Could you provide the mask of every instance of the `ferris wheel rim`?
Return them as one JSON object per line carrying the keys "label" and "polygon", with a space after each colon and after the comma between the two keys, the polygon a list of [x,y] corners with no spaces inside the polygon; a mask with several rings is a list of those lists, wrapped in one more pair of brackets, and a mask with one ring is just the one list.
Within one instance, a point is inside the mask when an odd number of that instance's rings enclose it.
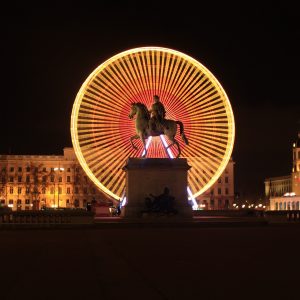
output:
{"label": "ferris wheel rim", "polygon": [[119,59],[135,53],[149,51],[158,51],[171,53],[185,59],[193,64],[198,69],[204,72],[215,85],[219,92],[226,98],[224,103],[231,128],[231,132],[228,135],[228,141],[226,147],[226,155],[223,157],[222,164],[206,186],[205,184],[202,189],[192,195],[193,197],[197,197],[211,187],[223,172],[230,160],[233,149],[235,134],[235,124],[234,117],[230,101],[224,89],[218,80],[207,67],[192,57],[182,52],[168,48],[153,46],[149,46],[145,47],[139,47],[123,51],[113,56],[105,61],[97,67],[94,70],[87,78],[81,86],[79,91],[76,96],[71,115],[71,131],[72,141],[75,153],[78,160],[87,174],[99,188],[112,197],[120,201],[121,197],[111,192],[106,186],[101,183],[93,173],[88,166],[85,158],[81,150],[78,137],[78,130],[77,126],[79,109],[83,99],[83,96],[90,82],[92,82],[93,78],[108,66]]}

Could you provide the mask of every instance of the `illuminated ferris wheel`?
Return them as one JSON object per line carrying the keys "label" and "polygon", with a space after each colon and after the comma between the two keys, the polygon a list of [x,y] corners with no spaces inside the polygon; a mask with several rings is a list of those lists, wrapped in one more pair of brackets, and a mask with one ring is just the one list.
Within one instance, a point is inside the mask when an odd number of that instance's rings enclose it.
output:
{"label": "illuminated ferris wheel", "polygon": [[[118,54],[110,58],[95,69],[81,86],[74,103],[71,118],[71,136],[76,155],[81,165],[89,177],[100,189],[113,198],[121,200],[124,195],[125,187],[125,173],[122,169],[129,157],[141,157],[143,153],[142,142],[137,143],[139,150],[133,150],[129,138],[135,134],[134,122],[128,118],[132,102],[142,102],[150,109],[155,94],[159,96],[167,111],[165,118],[182,121],[190,145],[186,145],[179,139],[182,157],[187,158],[188,163],[191,167],[188,173],[188,185],[189,199],[195,198],[212,186],[224,170],[230,159],[233,148],[235,131],[233,112],[228,97],[219,82],[209,70],[196,60],[185,54],[174,50],[157,47],[143,47],[129,50]],[[176,148],[167,148],[168,140],[163,136],[149,138],[146,143],[147,151],[147,157],[177,157]]]}

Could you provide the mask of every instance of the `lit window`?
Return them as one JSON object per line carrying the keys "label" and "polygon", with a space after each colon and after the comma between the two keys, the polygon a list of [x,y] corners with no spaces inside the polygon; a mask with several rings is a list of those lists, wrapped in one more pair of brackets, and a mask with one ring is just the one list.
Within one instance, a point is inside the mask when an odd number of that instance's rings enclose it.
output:
{"label": "lit window", "polygon": [[54,177],[55,176],[51,175],[50,180],[52,182],[54,182]]}
{"label": "lit window", "polygon": [[22,192],[22,188],[20,187],[18,187],[18,194],[21,194]]}
{"label": "lit window", "polygon": [[70,194],[70,187],[67,187],[67,194]]}
{"label": "lit window", "polygon": [[62,177],[59,177],[59,182],[62,182]]}
{"label": "lit window", "polygon": [[13,187],[10,187],[10,194],[13,194],[14,190],[13,192]]}
{"label": "lit window", "polygon": [[54,194],[54,188],[52,186],[50,189],[50,193],[53,194]]}
{"label": "lit window", "polygon": [[58,189],[58,193],[61,194],[62,194],[62,188],[60,186]]}
{"label": "lit window", "polygon": [[25,199],[25,204],[28,204],[26,205],[30,204],[30,199]]}
{"label": "lit window", "polygon": [[11,205],[13,205],[13,200],[11,198],[9,201],[10,206]]}
{"label": "lit window", "polygon": [[30,188],[28,187],[26,187],[26,194],[29,194],[30,192]]}

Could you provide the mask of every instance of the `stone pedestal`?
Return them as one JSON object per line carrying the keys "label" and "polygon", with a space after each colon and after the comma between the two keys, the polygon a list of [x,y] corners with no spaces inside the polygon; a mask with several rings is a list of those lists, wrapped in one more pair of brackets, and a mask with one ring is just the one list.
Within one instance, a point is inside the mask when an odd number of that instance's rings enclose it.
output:
{"label": "stone pedestal", "polygon": [[[144,218],[150,216],[142,212],[145,210],[145,198],[152,194],[157,196],[163,193],[166,186],[169,189],[170,195],[174,197],[174,207],[178,213],[173,216],[175,217],[192,218],[192,207],[188,204],[187,185],[187,172],[190,167],[185,158],[172,159],[164,158],[148,158],[144,159],[140,158],[129,158],[126,165],[123,169],[126,173],[126,191],[127,203],[122,209],[122,215],[126,218]],[[168,214],[168,219],[172,219],[173,215],[169,216]]]}

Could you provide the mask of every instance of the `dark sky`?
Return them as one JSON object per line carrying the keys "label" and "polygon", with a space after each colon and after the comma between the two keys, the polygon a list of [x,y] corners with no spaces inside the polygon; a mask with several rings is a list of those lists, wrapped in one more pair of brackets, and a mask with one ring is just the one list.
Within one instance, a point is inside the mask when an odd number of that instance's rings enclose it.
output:
{"label": "dark sky", "polygon": [[235,162],[236,190],[246,197],[260,197],[264,192],[264,178],[272,176],[288,175],[291,171],[292,161],[291,147],[300,126],[300,99],[299,95],[300,77],[300,39],[299,10],[286,0],[280,4],[262,1],[249,4],[225,4],[198,2],[197,6],[185,1],[180,4],[164,1],[128,1],[112,4],[99,4],[103,1],[89,1],[81,5],[63,1],[59,3],[52,0],[51,4],[12,4],[1,12],[1,66],[2,70],[1,117],[1,133],[0,154],[61,154],[63,147],[72,146],[70,134],[70,114],[75,97],[80,87],[89,74],[105,60],[122,51],[141,46],[161,46],[178,50],[195,58],[208,68],[220,82],[228,95],[233,108],[236,124],[236,138],[233,156]]}

